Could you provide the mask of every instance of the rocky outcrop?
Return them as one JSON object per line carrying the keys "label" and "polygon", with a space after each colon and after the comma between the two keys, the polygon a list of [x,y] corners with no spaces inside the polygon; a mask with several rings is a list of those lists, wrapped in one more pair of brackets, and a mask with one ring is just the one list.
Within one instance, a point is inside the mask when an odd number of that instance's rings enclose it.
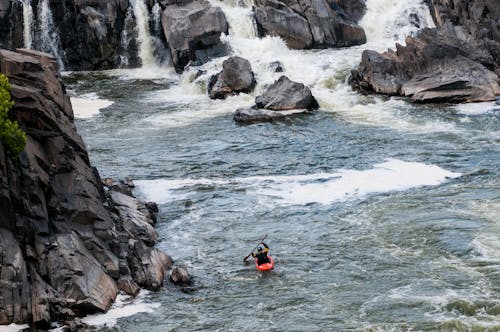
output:
{"label": "rocky outcrop", "polygon": [[222,71],[216,75],[212,76],[209,81],[208,88],[209,97],[212,99],[225,99],[227,95],[241,93],[250,93],[254,88],[256,84],[255,78],[249,61],[243,58],[237,56],[233,56],[224,61],[222,65],[223,67]]}
{"label": "rocky outcrop", "polygon": [[291,81],[285,76],[281,76],[279,79],[269,86],[263,94],[256,97],[254,107],[242,108],[237,109],[234,115],[234,121],[241,123],[252,123],[266,121],[272,121],[284,118],[295,114],[306,113],[320,107],[308,87],[301,83]]}
{"label": "rocky outcrop", "polygon": [[358,71],[354,71],[350,81],[354,87],[362,91],[372,91],[383,94],[409,96],[414,102],[466,102],[495,100],[495,95],[500,94],[499,76],[500,33],[495,21],[499,16],[499,7],[488,0],[473,2],[453,0],[450,7],[448,1],[432,0],[430,4],[435,21],[438,27],[434,29],[424,29],[415,37],[407,37],[406,46],[396,45],[396,51],[390,50],[382,54],[372,51],[364,51]]}
{"label": "rocky outcrop", "polygon": [[184,0],[179,2],[174,1],[168,4],[162,14],[162,25],[165,36],[169,46],[173,63],[176,71],[181,72],[187,64],[199,65],[207,62],[210,57],[220,55],[225,51],[220,40],[220,34],[228,32],[228,24],[224,14],[220,8],[211,6],[209,2],[205,0]]}
{"label": "rocky outcrop", "polygon": [[257,0],[254,9],[255,18],[261,35],[279,36],[284,39],[288,46],[295,49],[337,47],[343,47],[364,44],[366,40],[365,32],[356,22],[362,15],[362,9],[357,7],[364,7],[364,1],[360,0],[350,3],[339,0]]}
{"label": "rocky outcrop", "polygon": [[104,187],[96,169],[91,166],[84,143],[75,128],[70,100],[56,70],[55,59],[44,53],[22,50],[17,53],[4,50],[0,52],[0,70],[9,77],[12,87],[11,92],[15,105],[9,114],[27,134],[27,146],[16,161],[5,155],[4,146],[0,145],[0,324],[19,323],[31,323],[37,326],[47,326],[50,321],[63,320],[109,308],[120,290],[130,294],[136,294],[139,286],[154,290],[161,286],[166,272],[172,265],[171,258],[153,247],[158,240],[154,227],[155,204],[145,204],[131,196],[130,184],[114,184],[109,181]]}

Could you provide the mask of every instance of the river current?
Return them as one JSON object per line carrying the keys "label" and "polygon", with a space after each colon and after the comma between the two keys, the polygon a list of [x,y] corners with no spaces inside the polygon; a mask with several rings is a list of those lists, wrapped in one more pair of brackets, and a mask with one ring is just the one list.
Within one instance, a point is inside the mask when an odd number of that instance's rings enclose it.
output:
{"label": "river current", "polygon": [[[500,327],[500,107],[494,103],[463,105],[413,105],[403,98],[358,95],[346,83],[347,74],[359,63],[362,49],[383,50],[422,27],[433,25],[424,5],[384,0],[368,0],[368,13],[361,23],[368,34],[368,44],[359,47],[310,51],[292,51],[279,38],[256,39],[250,9],[220,2],[233,29],[223,39],[232,53],[249,59],[259,81],[255,92],[214,101],[209,99],[205,87],[210,76],[220,70],[223,57],[177,76],[168,65],[89,73],[65,73],[65,82],[73,98],[78,130],[88,146],[91,160],[103,177],[133,178],[138,197],[159,203],[160,217],[157,227],[161,240],[158,247],[171,255],[179,265],[186,265],[194,277],[194,291],[186,292],[169,284],[159,292],[142,294],[137,301],[118,303],[116,318],[109,320],[94,317],[88,322],[95,324],[107,323],[122,331],[262,331],[409,331],[498,331]],[[309,86],[321,105],[319,111],[278,122],[241,126],[232,121],[232,113],[238,107],[251,105],[256,95],[281,75],[268,68],[270,61],[281,61],[289,78]],[[265,234],[277,267],[272,272],[261,273],[241,261]]]}

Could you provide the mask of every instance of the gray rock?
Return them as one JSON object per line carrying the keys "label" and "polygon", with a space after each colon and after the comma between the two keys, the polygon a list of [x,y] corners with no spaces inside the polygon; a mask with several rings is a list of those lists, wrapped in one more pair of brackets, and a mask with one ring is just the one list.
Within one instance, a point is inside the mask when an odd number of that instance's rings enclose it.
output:
{"label": "gray rock", "polygon": [[273,72],[284,72],[284,68],[281,62],[277,61],[274,61],[270,63],[268,67]]}
{"label": "gray rock", "polygon": [[186,268],[181,266],[179,266],[173,268],[170,276],[170,280],[175,284],[183,287],[190,286],[192,283],[192,278]]}
{"label": "gray rock", "polygon": [[253,108],[240,108],[236,110],[233,117],[236,122],[243,124],[249,124],[261,122],[271,122],[284,119],[297,114],[305,114],[310,112],[306,109],[298,109],[283,111],[276,111],[264,109]]}
{"label": "gray rock", "polygon": [[252,91],[256,84],[255,78],[249,61],[243,58],[234,55],[223,62],[223,70],[219,73],[211,77],[208,87],[209,95],[211,99],[225,99],[228,94],[247,93]]}
{"label": "gray rock", "polygon": [[[254,10],[255,18],[261,35],[279,36],[284,39],[288,46],[295,49],[335,47],[344,47],[366,43],[366,36],[363,29],[356,24],[357,20],[350,17],[342,7],[350,7],[342,1],[328,0],[257,0]],[[360,0],[355,3],[359,6]],[[337,2],[343,5],[341,7]]]}
{"label": "gray rock", "polygon": [[319,106],[316,100],[313,96],[309,88],[300,83],[294,82],[290,80],[285,76],[281,76],[278,80],[273,83],[263,94],[256,97],[255,101],[257,108],[262,108],[270,110],[280,111],[296,109],[306,109],[310,110],[317,109]]}
{"label": "gray rock", "polygon": [[447,101],[452,102],[464,102],[494,100],[494,95],[500,93],[497,75],[488,68],[492,68],[492,55],[483,49],[473,44],[469,45],[465,44],[449,30],[423,29],[417,37],[407,37],[406,46],[396,45],[396,52],[390,50],[382,54],[372,51],[364,51],[362,57],[358,76],[351,79],[354,88],[369,90],[382,94],[411,96],[413,101],[422,102]]}
{"label": "gray rock", "polygon": [[198,1],[186,1],[179,3],[172,3],[167,5],[162,15],[162,25],[165,37],[169,45],[173,63],[177,71],[181,72],[188,63],[198,65],[208,61],[209,58],[215,55],[220,55],[223,51],[223,47],[220,41],[220,34],[228,32],[228,25],[224,14],[219,7],[212,7],[208,1],[204,0]]}
{"label": "gray rock", "polygon": [[71,103],[58,74],[54,59],[47,54],[26,50],[15,52],[0,50],[0,70],[9,77],[14,106],[9,113],[27,134],[27,145],[17,161],[5,154],[5,147],[0,142],[0,324],[29,323],[41,328],[47,328],[51,322],[72,319],[76,316],[108,310],[114,300],[119,289],[131,294],[137,294],[138,285],[151,289],[161,288],[166,271],[172,266],[171,258],[153,247],[158,240],[151,216],[158,212],[158,206],[141,202],[131,195],[132,181],[123,181],[118,186],[107,180],[105,188],[97,170],[91,166],[85,146],[74,125]]}

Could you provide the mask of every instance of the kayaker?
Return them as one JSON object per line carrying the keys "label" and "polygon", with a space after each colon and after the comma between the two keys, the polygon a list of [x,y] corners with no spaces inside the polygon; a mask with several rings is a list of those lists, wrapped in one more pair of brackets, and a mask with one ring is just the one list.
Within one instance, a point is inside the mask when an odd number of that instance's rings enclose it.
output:
{"label": "kayaker", "polygon": [[257,253],[252,252],[252,257],[256,258],[257,260],[257,264],[259,265],[271,262],[268,256],[269,248],[269,246],[263,242],[260,242],[259,246],[257,248]]}

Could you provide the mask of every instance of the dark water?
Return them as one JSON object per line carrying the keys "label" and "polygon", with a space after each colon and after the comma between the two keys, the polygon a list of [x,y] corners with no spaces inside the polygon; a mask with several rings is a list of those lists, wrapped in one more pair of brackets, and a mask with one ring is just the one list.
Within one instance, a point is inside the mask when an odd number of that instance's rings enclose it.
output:
{"label": "dark water", "polygon": [[[321,100],[322,111],[280,122],[241,126],[233,122],[230,111],[213,112],[234,102],[211,102],[204,95],[188,100],[162,97],[175,93],[176,79],[139,80],[100,73],[65,77],[69,88],[79,94],[93,92],[115,103],[93,118],[77,120],[77,126],[89,149],[91,159],[103,177],[123,178],[127,176],[137,180],[137,196],[160,203],[160,221],[157,226],[161,241],[157,246],[174,257],[176,263],[186,265],[195,278],[195,292],[186,293],[171,285],[158,292],[147,295],[146,302],[161,305],[152,311],[120,319],[115,328],[124,331],[334,331],[338,330],[371,331],[500,331],[500,127],[498,107],[480,105],[478,109],[491,110],[472,115],[444,106],[411,106],[404,101],[359,97],[361,108],[337,110]],[[241,262],[263,234],[268,234],[267,242],[276,261],[275,271],[261,273]]]}

